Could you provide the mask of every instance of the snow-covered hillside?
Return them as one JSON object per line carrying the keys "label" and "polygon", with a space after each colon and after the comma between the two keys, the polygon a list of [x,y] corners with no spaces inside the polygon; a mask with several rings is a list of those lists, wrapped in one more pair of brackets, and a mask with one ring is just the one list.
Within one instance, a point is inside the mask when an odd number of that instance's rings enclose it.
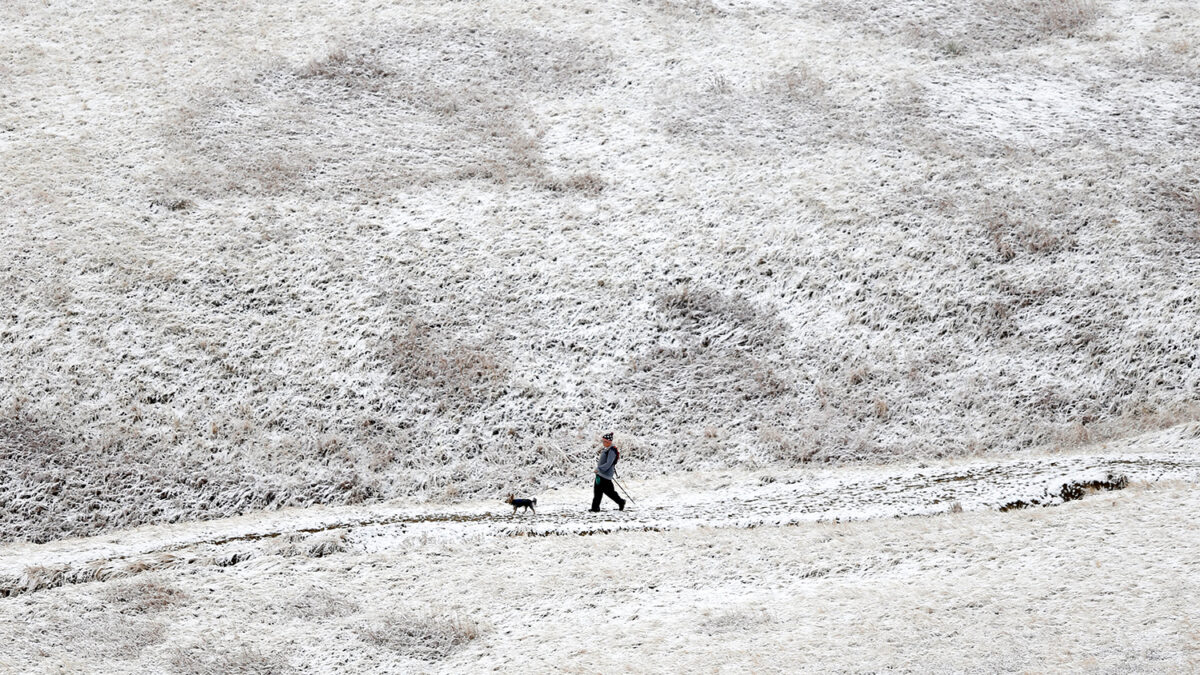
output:
{"label": "snow-covered hillside", "polygon": [[1194,166],[1200,135],[1200,12],[1194,3],[1169,0],[676,1],[564,2],[106,2],[15,0],[0,5],[0,540],[38,541],[146,523],[209,518],[292,505],[354,503],[408,495],[444,501],[559,485],[587,474],[596,431],[616,429],[626,464],[645,474],[711,467],[751,469],[837,460],[892,461],[1073,444],[1196,419],[1199,369],[1200,178]]}
{"label": "snow-covered hillside", "polygon": [[90,538],[0,547],[0,672],[262,673],[359,672],[836,672],[1006,673],[1011,672],[1188,672],[1200,664],[1197,497],[1200,436],[1195,428],[1178,428],[1079,452],[1024,456],[1008,460],[961,459],[879,466],[717,471],[626,481],[637,502],[624,512],[585,513],[586,488],[542,492],[537,514],[514,514],[498,500],[445,505],[399,503],[281,510],[215,521],[147,526]]}

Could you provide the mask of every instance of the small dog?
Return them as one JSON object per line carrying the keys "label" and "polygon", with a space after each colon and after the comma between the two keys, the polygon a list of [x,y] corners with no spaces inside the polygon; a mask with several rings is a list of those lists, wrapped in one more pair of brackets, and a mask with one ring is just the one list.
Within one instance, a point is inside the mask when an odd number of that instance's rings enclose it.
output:
{"label": "small dog", "polygon": [[532,510],[536,515],[537,498],[527,499],[516,499],[513,494],[509,494],[506,498],[505,503],[512,505],[514,515],[519,507],[524,507],[528,511]]}

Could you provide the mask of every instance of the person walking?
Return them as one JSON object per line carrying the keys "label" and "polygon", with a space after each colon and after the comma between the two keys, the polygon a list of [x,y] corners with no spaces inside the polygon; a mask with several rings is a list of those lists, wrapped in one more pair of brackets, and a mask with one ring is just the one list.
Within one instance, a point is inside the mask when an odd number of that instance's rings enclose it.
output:
{"label": "person walking", "polygon": [[618,448],[612,442],[614,433],[608,432],[603,435],[601,441],[602,445],[595,474],[593,502],[590,511],[599,512],[602,496],[606,495],[618,504],[619,510],[624,510],[626,501],[620,497],[615,489],[613,482],[615,475],[615,466],[620,456]]}

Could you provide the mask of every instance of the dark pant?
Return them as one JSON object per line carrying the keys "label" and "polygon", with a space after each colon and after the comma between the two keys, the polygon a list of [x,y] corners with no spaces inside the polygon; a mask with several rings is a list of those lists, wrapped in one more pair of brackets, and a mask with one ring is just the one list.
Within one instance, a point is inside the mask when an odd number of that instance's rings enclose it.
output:
{"label": "dark pant", "polygon": [[598,511],[600,506],[602,496],[606,495],[620,506],[623,507],[625,502],[618,494],[614,487],[613,481],[609,480],[597,475],[595,480],[594,489],[594,495],[591,510]]}

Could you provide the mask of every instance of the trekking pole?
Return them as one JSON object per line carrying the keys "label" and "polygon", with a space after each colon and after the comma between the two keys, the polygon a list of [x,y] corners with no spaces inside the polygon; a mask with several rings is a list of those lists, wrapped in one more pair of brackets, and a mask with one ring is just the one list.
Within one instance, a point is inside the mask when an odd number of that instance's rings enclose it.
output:
{"label": "trekking pole", "polygon": [[634,500],[625,486],[617,479],[614,474],[614,482],[621,488],[624,493],[625,491],[625,496],[632,502],[636,505],[636,500]]}

